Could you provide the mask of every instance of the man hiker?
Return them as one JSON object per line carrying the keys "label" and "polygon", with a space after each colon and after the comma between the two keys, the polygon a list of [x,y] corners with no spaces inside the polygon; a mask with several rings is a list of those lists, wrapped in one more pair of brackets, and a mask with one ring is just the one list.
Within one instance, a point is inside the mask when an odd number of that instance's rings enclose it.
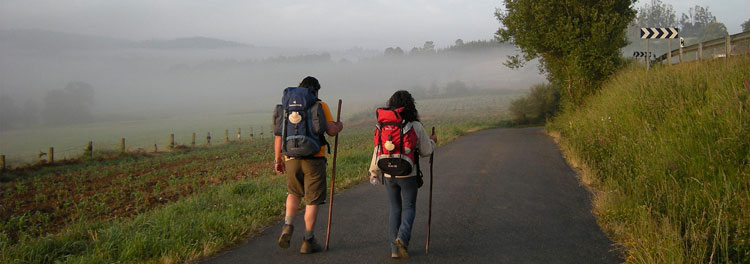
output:
{"label": "man hiker", "polygon": [[321,87],[319,82],[316,78],[308,76],[299,84],[299,88],[293,87],[288,88],[284,91],[283,104],[277,106],[274,116],[274,132],[275,136],[274,145],[275,157],[274,168],[277,173],[286,175],[287,193],[285,222],[278,243],[281,248],[288,248],[294,228],[292,222],[297,211],[301,198],[305,201],[305,213],[304,217],[305,227],[300,253],[306,254],[321,251],[321,246],[317,243],[313,232],[318,212],[318,205],[323,204],[326,198],[326,169],[327,163],[326,156],[327,148],[324,133],[335,137],[343,128],[343,124],[334,120],[327,104],[317,98]]}

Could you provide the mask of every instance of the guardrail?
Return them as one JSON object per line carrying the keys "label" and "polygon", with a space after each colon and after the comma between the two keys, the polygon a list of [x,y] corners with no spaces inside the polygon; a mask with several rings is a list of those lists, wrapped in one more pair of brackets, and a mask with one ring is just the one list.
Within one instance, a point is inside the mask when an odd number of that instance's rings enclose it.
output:
{"label": "guardrail", "polygon": [[[679,63],[686,61],[684,58],[687,53],[696,53],[696,60],[704,60],[704,51],[724,47],[724,56],[728,57],[732,52],[733,46],[740,42],[745,41],[750,42],[750,32],[743,32],[722,38],[721,38],[699,43],[673,50],[662,55],[653,60],[654,63],[664,62],[666,60],[670,65],[673,57],[679,57]],[[747,47],[743,52],[748,52]]]}

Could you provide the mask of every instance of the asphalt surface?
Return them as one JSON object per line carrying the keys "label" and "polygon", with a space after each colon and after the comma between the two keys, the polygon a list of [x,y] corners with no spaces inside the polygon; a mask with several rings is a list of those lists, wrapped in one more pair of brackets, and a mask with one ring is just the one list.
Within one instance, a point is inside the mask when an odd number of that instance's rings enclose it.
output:
{"label": "asphalt surface", "polygon": [[[467,135],[435,150],[432,224],[429,255],[425,251],[429,187],[429,168],[427,158],[421,160],[425,174],[425,185],[419,189],[416,219],[409,248],[410,256],[409,262],[438,263],[619,263],[624,261],[617,255],[616,248],[597,225],[591,211],[590,195],[579,183],[573,170],[568,166],[551,138],[543,133],[542,128],[485,130]],[[304,227],[301,211],[294,220],[295,229],[290,249],[281,249],[276,244],[283,222],[278,223],[240,246],[207,259],[204,263],[383,263],[404,261],[390,259],[390,249],[386,231],[388,223],[388,202],[384,185],[372,186],[368,181],[335,196],[332,230],[329,251],[306,255],[299,254]],[[320,244],[324,244],[328,210],[326,205],[320,209],[316,229],[316,236]]]}

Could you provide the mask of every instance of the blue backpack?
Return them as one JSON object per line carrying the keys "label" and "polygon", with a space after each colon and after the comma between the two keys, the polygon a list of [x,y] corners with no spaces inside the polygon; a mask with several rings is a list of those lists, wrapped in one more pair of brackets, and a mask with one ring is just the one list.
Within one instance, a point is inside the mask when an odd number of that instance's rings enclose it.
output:
{"label": "blue backpack", "polygon": [[282,137],[282,154],[288,157],[299,158],[307,158],[312,157],[321,150],[321,146],[328,144],[323,135],[326,129],[326,121],[325,114],[321,105],[316,102],[320,101],[313,93],[312,89],[296,87],[289,87],[284,90],[282,98],[282,104],[276,106],[273,119],[274,127],[274,134]]}

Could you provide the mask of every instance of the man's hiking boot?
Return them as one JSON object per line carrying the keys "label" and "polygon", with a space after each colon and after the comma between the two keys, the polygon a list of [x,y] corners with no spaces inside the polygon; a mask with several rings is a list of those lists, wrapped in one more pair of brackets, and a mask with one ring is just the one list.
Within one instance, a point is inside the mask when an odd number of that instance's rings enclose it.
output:
{"label": "man's hiking boot", "polygon": [[312,238],[308,240],[304,240],[300,249],[300,253],[305,254],[307,254],[321,251],[321,246],[319,245],[314,237],[312,237]]}
{"label": "man's hiking boot", "polygon": [[290,244],[291,237],[294,230],[294,226],[292,225],[285,224],[282,229],[282,232],[279,239],[278,245],[282,248],[289,248]]}
{"label": "man's hiking boot", "polygon": [[395,243],[396,246],[398,251],[398,257],[405,259],[408,259],[409,257],[408,250],[407,252],[407,247],[403,241],[399,238],[397,238],[394,243]]}
{"label": "man's hiking boot", "polygon": [[400,258],[399,257],[398,253],[392,253],[391,256],[391,258],[398,259],[396,258]]}

